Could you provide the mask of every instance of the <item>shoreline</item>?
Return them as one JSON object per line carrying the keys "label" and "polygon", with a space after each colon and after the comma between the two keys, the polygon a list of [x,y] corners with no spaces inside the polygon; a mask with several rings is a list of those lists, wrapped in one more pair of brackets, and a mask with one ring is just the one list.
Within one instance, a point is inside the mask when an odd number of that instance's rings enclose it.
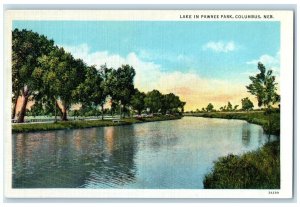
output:
{"label": "shoreline", "polygon": [[272,121],[271,122],[271,126],[269,129],[268,124],[268,116],[264,115],[263,111],[254,111],[250,112],[215,112],[203,113],[193,114],[183,115],[186,116],[198,117],[209,118],[232,119],[241,120],[247,121],[249,123],[260,125],[266,133],[271,133],[269,134],[280,136],[280,113],[273,113],[271,116]]}
{"label": "shoreline", "polygon": [[[262,126],[264,131],[271,134],[279,136],[279,140],[268,142],[263,145],[256,150],[239,155],[229,154],[225,156],[222,156],[215,160],[212,168],[205,176],[203,181],[204,189],[280,189],[280,112],[276,112],[270,115],[270,117],[266,116],[263,112],[227,112],[223,113],[213,112],[208,113],[192,114],[187,116],[210,118],[233,119],[248,121],[247,122]],[[268,122],[270,119],[272,124],[268,128]]]}
{"label": "shoreline", "polygon": [[59,121],[56,123],[44,123],[16,124],[12,125],[12,133],[23,133],[30,132],[51,131],[55,130],[72,129],[78,129],[89,128],[98,127],[117,126],[128,125],[144,123],[161,121],[176,120],[180,119],[184,116],[177,115],[174,115],[170,116],[163,116],[147,117],[138,119],[136,118],[125,118],[121,120],[118,122],[114,122],[111,120],[87,120],[65,121]]}

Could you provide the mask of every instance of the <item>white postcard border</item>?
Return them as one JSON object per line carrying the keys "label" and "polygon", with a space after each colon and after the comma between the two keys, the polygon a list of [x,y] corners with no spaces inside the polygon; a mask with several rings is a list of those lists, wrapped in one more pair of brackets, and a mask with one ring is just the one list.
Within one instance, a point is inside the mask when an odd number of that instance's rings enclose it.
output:
{"label": "white postcard border", "polygon": [[[292,198],[293,178],[293,61],[294,57],[293,50],[294,45],[293,42],[294,37],[293,28],[293,11],[263,10],[167,10],[67,10],[10,10],[5,12],[4,37],[4,52],[5,56],[4,63],[4,70],[5,74],[4,83],[4,114],[5,118],[4,127],[4,146],[5,196],[11,198]],[[138,189],[134,190],[124,189],[14,189],[11,187],[12,179],[12,150],[11,127],[10,113],[11,105],[11,89],[12,85],[11,78],[11,40],[12,20],[110,20],[114,21],[125,20],[138,21],[136,20],[150,21],[280,21],[281,29],[280,67],[281,107],[281,158],[281,190],[210,190],[206,189],[196,190],[188,190],[170,189],[166,190],[156,189]],[[274,19],[246,19],[242,18],[226,19],[192,19],[180,18],[180,15],[196,15],[198,14],[204,14],[208,15],[221,14],[225,15],[229,14],[238,15],[273,15]],[[274,194],[271,192],[279,192]]]}

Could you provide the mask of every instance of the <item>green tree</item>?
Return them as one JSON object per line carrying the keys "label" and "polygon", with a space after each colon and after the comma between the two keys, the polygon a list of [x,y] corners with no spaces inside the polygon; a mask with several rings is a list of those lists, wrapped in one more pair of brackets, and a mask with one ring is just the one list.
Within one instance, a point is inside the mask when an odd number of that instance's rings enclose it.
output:
{"label": "green tree", "polygon": [[229,101],[226,108],[228,112],[229,111],[232,111],[233,110],[232,105]]}
{"label": "green tree", "polygon": [[[120,109],[125,108],[130,102],[131,98],[134,93],[134,82],[135,72],[134,68],[128,65],[123,65],[116,70],[110,69],[106,69],[106,85],[110,87],[108,87],[108,92],[112,99],[114,103],[119,103],[120,107]],[[123,109],[120,113],[121,115],[122,113]],[[122,115],[125,116],[125,114]]]}
{"label": "green tree", "polygon": [[270,136],[272,124],[271,121],[272,106],[271,105],[276,103],[280,101],[280,97],[277,93],[277,84],[275,81],[275,76],[273,75],[273,71],[271,70],[266,71],[266,70],[265,66],[261,63],[259,61],[258,65],[258,69],[260,72],[254,76],[250,76],[251,84],[247,85],[246,87],[251,94],[256,96],[256,97],[258,101],[258,105],[259,107],[264,106],[266,110],[265,113],[267,114],[268,118],[268,128],[269,134]]}
{"label": "green tree", "polygon": [[208,112],[212,112],[214,107],[212,104],[213,103],[209,103],[206,108],[207,113]]}
{"label": "green tree", "polygon": [[172,93],[170,93],[162,96],[163,100],[162,111],[163,114],[167,113],[171,113],[176,112],[174,113],[181,111],[182,113],[184,108],[185,102],[182,102],[179,97]]}
{"label": "green tree", "polygon": [[242,106],[242,110],[247,111],[252,110],[254,106],[252,101],[247,97],[242,99],[241,100]]}
{"label": "green tree", "polygon": [[19,96],[21,96],[23,101],[22,102],[17,122],[24,122],[24,116],[25,118],[27,104],[30,98],[33,99],[38,93],[41,86],[41,80],[37,79],[34,75],[39,65],[38,60],[40,56],[49,54],[54,48],[54,44],[53,40],[48,40],[47,37],[31,31],[25,30],[21,30],[15,29],[12,33],[12,81],[13,85],[12,90],[13,97],[12,98],[13,105],[12,114],[12,118],[14,118],[16,113],[16,104]]}
{"label": "green tree", "polygon": [[[91,105],[82,105],[80,109],[76,111],[73,111],[73,116],[74,116],[78,115],[87,117],[90,116],[100,116],[98,115],[102,114],[95,106]],[[71,110],[69,114],[71,114],[72,111]]]}
{"label": "green tree", "polygon": [[151,113],[155,113],[160,112],[163,106],[163,95],[157,90],[152,90],[152,91],[147,93],[145,98],[144,100],[146,109],[148,107]]}
{"label": "green tree", "polygon": [[[114,73],[115,73],[113,68],[108,68],[106,64],[100,66],[100,73],[102,77],[103,80],[101,86],[103,90],[103,97],[107,97],[106,98],[111,104],[111,108],[107,111],[110,111],[111,115],[112,115],[116,112],[118,107],[116,106],[120,103],[115,103],[119,101],[113,100],[112,99],[112,92],[114,89],[111,83],[113,82],[114,78]],[[104,106],[102,103],[101,107],[102,111],[102,120],[103,118]]]}
{"label": "green tree", "polygon": [[38,102],[35,102],[33,106],[32,105],[29,111],[28,109],[27,115],[28,115],[31,116],[29,115],[36,117],[34,116],[45,115],[45,112],[42,104]]}
{"label": "green tree", "polygon": [[184,108],[186,104],[186,102],[181,101],[179,108],[180,108],[182,114],[184,112]]}
{"label": "green tree", "polygon": [[78,99],[77,88],[79,84],[84,82],[87,67],[83,61],[79,59],[75,60],[71,54],[65,52],[63,48],[56,48],[55,50],[51,51],[49,55],[45,55],[39,58],[40,68],[44,87],[48,89],[46,90],[49,96],[54,100],[56,106],[59,110],[61,114],[61,120],[66,122],[67,118],[67,112],[72,104],[78,103],[80,101]]}
{"label": "green tree", "polygon": [[104,110],[104,106],[106,98],[106,95],[104,87],[104,78],[101,71],[97,70],[95,66],[88,66],[87,69],[85,76],[85,80],[81,83],[78,86],[76,90],[76,96],[78,97],[78,101],[81,102],[82,105],[86,105],[86,107],[92,107],[96,112],[98,107],[101,106],[102,118],[103,120]]}
{"label": "green tree", "polygon": [[141,92],[137,89],[135,89],[135,91],[131,99],[130,104],[134,110],[136,110],[138,113],[140,115],[143,109],[144,110],[145,108],[145,104],[144,100],[146,96],[147,95],[143,92]]}
{"label": "green tree", "polygon": [[271,104],[274,104],[280,101],[280,97],[276,92],[277,88],[277,84],[275,81],[275,77],[272,70],[267,71],[264,65],[260,62],[258,62],[258,69],[260,72],[254,76],[250,76],[249,79],[251,80],[251,84],[247,85],[246,87],[251,94],[257,97],[258,105],[259,107],[264,106],[267,108],[271,108]]}
{"label": "green tree", "polygon": [[236,111],[239,106],[240,105],[235,105],[233,109],[233,111]]}

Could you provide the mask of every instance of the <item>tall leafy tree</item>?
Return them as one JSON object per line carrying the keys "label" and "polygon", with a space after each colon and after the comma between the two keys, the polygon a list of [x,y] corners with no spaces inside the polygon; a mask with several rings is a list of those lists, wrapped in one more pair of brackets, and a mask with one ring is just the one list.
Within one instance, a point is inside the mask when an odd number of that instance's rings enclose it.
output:
{"label": "tall leafy tree", "polygon": [[[111,87],[111,82],[113,82],[114,78],[114,69],[112,68],[108,68],[106,64],[100,66],[100,73],[102,77],[103,80],[101,85],[103,90],[103,97],[107,97],[105,98],[108,99],[111,104],[111,108],[110,109],[111,115],[113,115],[117,108],[118,103],[115,103],[119,101],[116,101],[112,100],[112,95],[111,97],[112,92],[114,89],[115,88]],[[104,106],[102,103],[101,107],[102,109],[102,113],[104,110]],[[102,120],[103,118],[103,112],[102,114]]]}
{"label": "tall leafy tree", "polygon": [[143,109],[144,110],[145,108],[145,104],[144,100],[146,96],[147,95],[143,92],[141,92],[137,89],[135,89],[135,91],[131,99],[130,104],[134,110],[136,110],[138,113],[140,115]]}
{"label": "tall leafy tree", "polygon": [[167,113],[178,112],[180,109],[181,113],[184,109],[185,102],[182,102],[179,97],[172,93],[168,93],[170,94],[163,95],[163,103],[162,112],[164,113],[169,112]]}
{"label": "tall leafy tree", "polygon": [[123,110],[129,105],[131,98],[135,91],[134,90],[134,82],[135,72],[134,68],[128,65],[123,65],[116,70],[110,69],[106,69],[106,83],[109,87],[108,91],[113,101],[113,102],[118,103]]}
{"label": "tall leafy tree", "polygon": [[242,110],[247,111],[252,110],[254,106],[252,101],[247,97],[242,99],[241,100],[242,106]]}
{"label": "tall leafy tree", "polygon": [[12,99],[13,105],[12,114],[12,118],[16,117],[15,116],[16,110],[16,104],[20,95],[22,99],[22,102],[17,122],[24,122],[24,116],[25,118],[27,104],[30,98],[34,98],[34,97],[38,92],[40,87],[41,81],[32,74],[36,73],[36,69],[39,65],[38,58],[43,55],[47,55],[53,50],[54,46],[53,40],[48,40],[46,36],[30,31],[26,30],[21,30],[15,29],[12,33],[12,80],[13,84],[12,91],[13,96]]}
{"label": "tall leafy tree", "polygon": [[51,51],[49,55],[45,55],[39,58],[40,68],[44,85],[44,86],[49,94],[55,101],[56,106],[59,110],[61,114],[61,120],[66,121],[67,119],[67,112],[72,104],[80,102],[77,98],[77,87],[84,81],[86,72],[86,65],[82,60],[78,59],[74,59],[70,53],[66,53],[63,48],[56,48],[55,50]]}
{"label": "tall leafy tree", "polygon": [[259,61],[258,65],[258,69],[260,72],[254,76],[250,76],[251,84],[247,85],[246,87],[251,94],[256,96],[258,103],[258,107],[264,106],[266,109],[265,113],[268,115],[268,127],[269,135],[270,135],[272,123],[271,116],[271,108],[272,104],[274,104],[280,101],[280,97],[277,93],[277,84],[275,81],[275,77],[272,70],[266,70],[265,66],[261,63]]}
{"label": "tall leafy tree", "polygon": [[84,81],[78,85],[78,86],[76,90],[76,96],[78,99],[78,101],[82,103],[82,105],[91,107],[95,109],[97,109],[97,107],[101,106],[102,116],[102,120],[103,118],[104,106],[106,98],[106,94],[104,88],[104,78],[101,71],[97,70],[95,66],[90,66],[86,68],[86,72]]}
{"label": "tall leafy tree", "polygon": [[157,90],[153,90],[149,92],[146,95],[145,100],[144,98],[145,103],[145,107],[148,108],[151,113],[153,113],[160,112],[163,106],[163,95]]}
{"label": "tall leafy tree", "polygon": [[257,97],[258,105],[259,107],[264,106],[267,108],[279,101],[280,97],[277,93],[277,84],[275,81],[275,77],[272,70],[266,70],[265,66],[260,62],[258,62],[258,66],[259,73],[254,76],[250,76],[251,84],[247,85],[246,87],[251,94]]}

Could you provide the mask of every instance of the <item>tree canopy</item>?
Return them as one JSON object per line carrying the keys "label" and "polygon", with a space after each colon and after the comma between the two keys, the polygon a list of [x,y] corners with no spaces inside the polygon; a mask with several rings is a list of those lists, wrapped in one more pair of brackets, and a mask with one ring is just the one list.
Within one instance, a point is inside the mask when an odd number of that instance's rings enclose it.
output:
{"label": "tree canopy", "polygon": [[254,106],[252,101],[247,97],[245,98],[244,98],[241,100],[242,104],[242,109],[246,111],[252,110]]}
{"label": "tree canopy", "polygon": [[157,90],[152,90],[146,94],[146,96],[144,100],[145,104],[145,107],[149,109],[149,112],[156,113],[161,111],[163,104],[163,95]]}
{"label": "tree canopy", "polygon": [[80,84],[84,82],[85,78],[86,68],[86,64],[82,60],[78,59],[74,59],[70,53],[66,53],[63,48],[57,48],[51,51],[49,55],[45,55],[39,58],[40,66],[42,73],[42,78],[44,85],[48,90],[47,90],[52,96],[55,100],[59,100],[60,104],[57,103],[58,108],[60,109],[61,115],[62,120],[67,120],[67,110],[70,108],[71,104],[79,103],[78,95],[77,91]]}
{"label": "tree canopy", "polygon": [[111,111],[117,111],[118,107],[123,114],[123,116],[132,109],[136,111],[140,114],[148,108],[150,113],[176,113],[180,110],[183,111],[185,103],[181,101],[179,97],[172,93],[166,94],[161,94],[158,90],[154,90],[147,93],[141,92],[134,86],[135,69],[129,65],[123,65],[116,69],[112,68],[107,68],[106,64],[99,67],[98,69],[96,65],[88,66],[82,59],[76,59],[62,48],[55,45],[53,40],[48,40],[47,37],[31,31],[15,29],[12,33],[13,50],[12,59],[13,95],[12,99],[14,104],[12,118],[15,118],[16,106],[19,97],[22,96],[22,105],[21,110],[18,116],[18,122],[24,122],[26,111],[28,101],[32,100],[34,104],[31,110],[27,110],[31,114],[39,114],[52,113],[57,107],[61,114],[61,120],[67,120],[67,114],[73,104],[79,104],[82,108],[73,111],[72,114],[99,114],[98,108],[101,107],[103,119],[104,105],[108,99],[111,103]]}
{"label": "tree canopy", "polygon": [[279,102],[280,98],[276,91],[277,91],[277,85],[278,85],[275,81],[275,77],[272,70],[266,70],[265,66],[260,62],[258,62],[258,66],[257,67],[259,71],[259,73],[254,76],[250,76],[249,79],[251,80],[251,84],[247,85],[246,87],[251,94],[257,97],[258,105],[259,107],[264,106],[268,108],[271,106],[269,105]]}
{"label": "tree canopy", "polygon": [[18,117],[18,122],[24,122],[24,117],[26,112],[26,108],[29,98],[33,98],[38,92],[41,85],[41,81],[35,78],[34,75],[39,65],[38,58],[43,55],[47,55],[53,50],[54,46],[54,40],[48,40],[44,35],[40,35],[34,32],[26,30],[21,30],[15,29],[12,33],[12,80],[13,84],[12,91],[13,96],[12,99],[13,103],[13,107],[12,118],[16,117],[15,116],[16,106],[18,97],[22,96],[23,100],[19,116]]}
{"label": "tree canopy", "polygon": [[212,103],[209,103],[206,108],[206,111],[209,112],[213,111],[214,107]]}
{"label": "tree canopy", "polygon": [[133,109],[137,111],[139,115],[140,115],[145,108],[145,104],[144,100],[146,96],[146,94],[142,92],[141,92],[137,89],[135,89],[135,91],[131,99],[130,105],[131,105]]}

